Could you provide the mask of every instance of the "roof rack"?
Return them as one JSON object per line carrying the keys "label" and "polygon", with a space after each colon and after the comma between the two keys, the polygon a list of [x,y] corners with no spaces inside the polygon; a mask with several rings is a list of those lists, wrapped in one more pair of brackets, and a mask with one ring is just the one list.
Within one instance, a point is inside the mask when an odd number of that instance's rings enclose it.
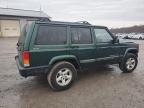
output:
{"label": "roof rack", "polygon": [[39,18],[39,21],[42,22],[49,22],[52,21],[48,18]]}
{"label": "roof rack", "polygon": [[79,23],[91,25],[88,21],[80,21],[76,22]]}

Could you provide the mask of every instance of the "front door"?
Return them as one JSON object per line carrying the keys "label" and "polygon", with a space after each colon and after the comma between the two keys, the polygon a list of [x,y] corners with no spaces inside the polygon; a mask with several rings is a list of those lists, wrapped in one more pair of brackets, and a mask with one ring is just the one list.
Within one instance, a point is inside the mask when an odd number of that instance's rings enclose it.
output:
{"label": "front door", "polygon": [[96,28],[95,27],[94,32],[96,38],[95,42],[96,40],[96,61],[103,61],[107,62],[111,63],[109,62],[114,62],[118,60],[119,54],[119,52],[118,43],[114,43],[113,40],[113,36],[112,36],[107,28]]}

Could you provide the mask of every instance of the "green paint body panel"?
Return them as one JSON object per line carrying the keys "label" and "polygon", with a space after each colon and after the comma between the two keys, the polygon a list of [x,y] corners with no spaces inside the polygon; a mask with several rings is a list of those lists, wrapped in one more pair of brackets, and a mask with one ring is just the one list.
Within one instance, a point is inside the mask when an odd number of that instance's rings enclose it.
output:
{"label": "green paint body panel", "polygon": [[[54,63],[58,62],[59,61],[67,61],[71,60],[75,61],[76,65],[81,69],[87,68],[89,66],[87,65],[95,64],[95,63],[103,61],[110,64],[111,63],[119,63],[128,52],[134,50],[132,51],[138,52],[138,45],[134,43],[129,43],[121,42],[123,43],[117,42],[106,43],[100,44],[96,43],[96,37],[94,33],[94,28],[102,28],[107,30],[111,35],[114,40],[114,37],[109,31],[106,27],[100,26],[94,26],[86,24],[73,23],[47,22],[35,22],[31,24],[30,29],[29,29],[23,44],[23,48],[22,50],[18,51],[19,52],[18,57],[21,67],[23,67],[23,70],[30,68],[41,67],[45,66],[52,67]],[[36,38],[39,25],[44,25],[48,26],[55,25],[61,25],[66,27],[67,29],[67,41],[65,45],[35,45],[35,40]],[[74,26],[79,27],[85,27],[90,29],[92,38],[92,43],[90,44],[72,44],[71,41],[71,33],[70,28]],[[24,51],[29,51],[30,53],[30,66],[28,67],[24,67],[22,64],[22,52]],[[18,46],[21,47],[22,47],[22,46]]]}

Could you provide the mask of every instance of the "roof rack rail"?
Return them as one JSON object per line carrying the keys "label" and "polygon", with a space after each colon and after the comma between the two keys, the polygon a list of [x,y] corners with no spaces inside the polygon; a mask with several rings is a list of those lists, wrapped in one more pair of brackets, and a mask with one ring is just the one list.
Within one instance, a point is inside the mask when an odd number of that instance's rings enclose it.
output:
{"label": "roof rack rail", "polygon": [[48,18],[39,18],[39,21],[42,22],[49,22],[52,21]]}
{"label": "roof rack rail", "polygon": [[81,23],[91,25],[88,21],[79,21],[76,23]]}

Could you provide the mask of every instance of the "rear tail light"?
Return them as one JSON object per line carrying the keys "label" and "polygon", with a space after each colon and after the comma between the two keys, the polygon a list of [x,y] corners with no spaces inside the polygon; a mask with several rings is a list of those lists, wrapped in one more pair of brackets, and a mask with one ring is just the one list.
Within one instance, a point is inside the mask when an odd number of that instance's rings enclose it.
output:
{"label": "rear tail light", "polygon": [[24,51],[22,54],[23,60],[23,64],[25,67],[30,66],[30,56],[29,51]]}

